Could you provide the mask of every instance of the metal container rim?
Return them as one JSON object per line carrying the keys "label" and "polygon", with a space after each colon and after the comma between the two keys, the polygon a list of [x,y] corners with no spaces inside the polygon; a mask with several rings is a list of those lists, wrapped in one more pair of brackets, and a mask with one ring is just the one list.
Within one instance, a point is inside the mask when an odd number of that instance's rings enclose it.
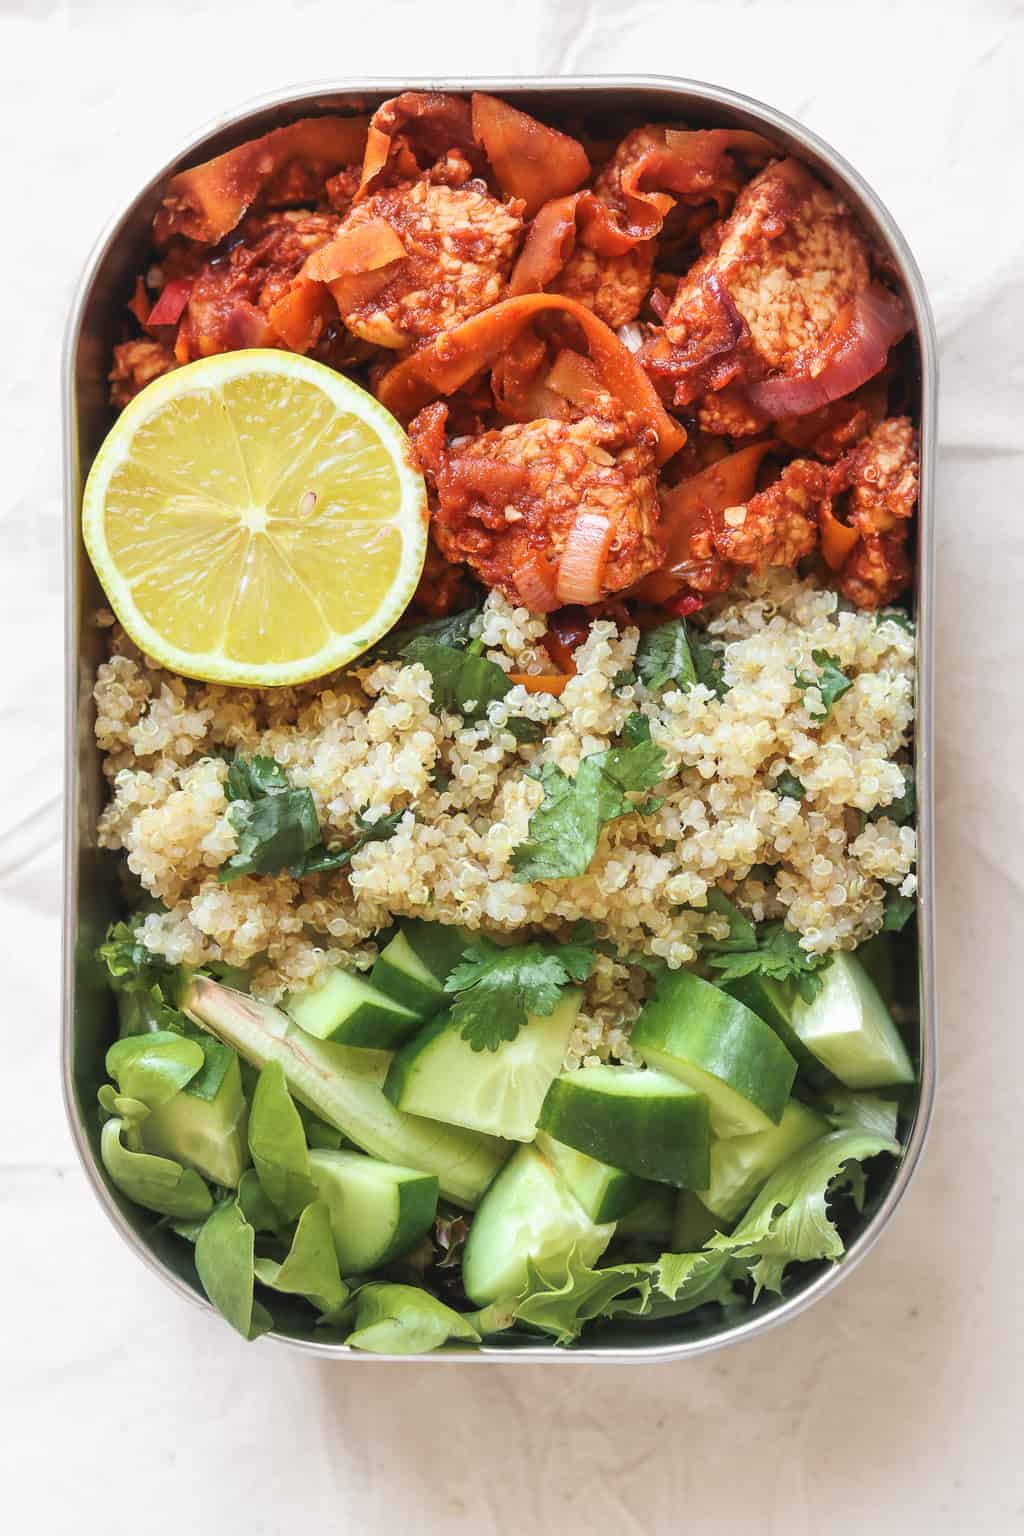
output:
{"label": "metal container rim", "polygon": [[920,1162],[934,1109],[937,1069],[937,1030],[934,958],[934,894],[932,758],[934,541],[931,535],[937,407],[936,340],[933,317],[920,269],[898,224],[865,178],[825,140],[780,110],[754,98],[708,82],[658,73],[572,76],[377,77],[351,76],[306,82],[259,95],[205,123],[107,223],[89,253],[73,297],[64,334],[61,367],[65,517],[65,757],[64,768],[61,1071],[64,1106],[79,1160],[100,1204],[124,1240],[167,1285],[207,1312],[211,1305],[166,1266],[128,1224],[98,1172],[75,1102],[72,1064],[74,1027],[78,772],[76,744],[78,492],[75,431],[75,359],[83,315],[96,274],[140,200],[213,137],[243,126],[253,116],[275,109],[307,109],[324,97],[390,95],[405,90],[488,91],[512,95],[656,90],[700,99],[701,104],[739,113],[821,161],[870,213],[895,258],[913,310],[921,358],[921,481],[919,498],[916,764],[918,799],[919,878],[920,1082],[916,1115],[902,1158],[882,1201],[839,1263],[829,1266],[792,1296],[710,1337],[620,1348],[585,1345],[562,1350],[553,1345],[445,1350],[417,1357],[360,1354],[345,1347],[272,1332],[267,1337],[310,1355],[335,1360],[509,1363],[660,1363],[694,1357],[760,1335],[795,1317],[835,1289],[875,1245],[900,1202]]}

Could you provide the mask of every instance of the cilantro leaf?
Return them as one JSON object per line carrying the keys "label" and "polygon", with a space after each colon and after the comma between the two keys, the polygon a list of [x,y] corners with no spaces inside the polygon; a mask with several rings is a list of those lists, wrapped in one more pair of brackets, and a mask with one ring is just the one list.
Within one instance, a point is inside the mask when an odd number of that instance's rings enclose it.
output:
{"label": "cilantro leaf", "polygon": [[810,1003],[820,990],[822,983],[817,973],[828,961],[829,956],[809,953],[800,946],[798,935],[780,922],[771,922],[756,929],[753,947],[744,949],[734,946],[728,950],[712,941],[704,943],[709,965],[719,972],[718,981],[723,983],[754,974],[762,974],[772,979],[781,981],[792,979],[803,1000]]}
{"label": "cilantro leaf", "polygon": [[651,692],[655,692],[670,684],[684,691],[692,687],[698,680],[687,636],[687,628],[683,619],[675,619],[653,629],[642,632],[637,648],[635,662],[636,672],[640,679]]}
{"label": "cilantro leaf", "polygon": [[545,791],[543,804],[531,815],[527,839],[513,851],[512,862],[517,882],[567,878],[585,873],[594,857],[602,825],[634,812],[650,815],[662,802],[651,797],[636,806],[628,796],[657,784],[663,774],[666,753],[649,741],[632,746],[610,749],[582,758],[574,779],[549,762],[529,773],[540,781]]}
{"label": "cilantro leaf", "polygon": [[504,728],[512,734],[518,743],[525,744],[534,744],[542,740],[545,732],[545,726],[540,722],[531,720],[522,716],[510,716],[507,721]]}
{"label": "cilantro leaf", "polygon": [[497,1050],[503,1041],[513,1041],[530,1014],[551,1015],[567,985],[585,981],[593,968],[594,950],[588,942],[576,938],[562,945],[534,943],[503,948],[483,936],[465,950],[464,957],[447,978],[444,991],[457,997],[449,1017],[475,1051]]}
{"label": "cilantro leaf", "polygon": [[751,951],[757,947],[757,933],[754,925],[719,888],[712,888],[707,895],[707,909],[725,917],[729,923],[729,933],[725,939],[704,938],[703,947],[706,953],[720,955],[741,951]]}
{"label": "cilantro leaf", "polygon": [[778,775],[775,781],[774,788],[781,797],[790,798],[800,801],[804,798],[806,791],[802,781],[787,769]]}
{"label": "cilantro leaf", "polygon": [[472,637],[482,614],[478,607],[452,616],[398,629],[376,645],[361,664],[386,660],[399,660],[423,665],[432,676],[434,710],[462,714],[467,720],[476,721],[486,716],[488,704],[505,697],[513,685],[503,669],[480,654],[483,646]]}
{"label": "cilantro leaf", "polygon": [[715,1234],[705,1247],[755,1262],[752,1271],[756,1295],[764,1288],[780,1293],[784,1270],[790,1262],[838,1258],[844,1251],[843,1242],[828,1213],[827,1200],[834,1180],[846,1166],[883,1152],[896,1156],[901,1148],[893,1137],[859,1129],[836,1130],[796,1152],[773,1173],[731,1235]]}
{"label": "cilantro leaf", "polygon": [[800,673],[795,676],[796,686],[802,690],[817,686],[821,695],[823,708],[821,712],[810,712],[813,719],[822,723],[828,716],[834,703],[853,686],[852,680],[842,672],[838,658],[824,650],[812,650],[812,660],[820,670],[818,678],[806,679]]}
{"label": "cilantro leaf", "polygon": [[617,694],[625,687],[634,685],[637,681],[637,675],[635,669],[621,669],[613,676],[611,686],[613,692]]}
{"label": "cilantro leaf", "polygon": [[882,931],[901,932],[915,912],[916,902],[915,897],[904,897],[897,889],[888,893],[885,899]]}
{"label": "cilantro leaf", "polygon": [[393,836],[406,813],[403,808],[370,822],[361,811],[356,813],[357,838],[345,848],[330,852],[321,844],[307,855],[302,864],[289,871],[296,877],[333,870],[346,866],[360,849],[374,842],[389,840]]}
{"label": "cilantro leaf", "polygon": [[513,685],[503,669],[483,656],[435,639],[420,637],[410,642],[402,652],[403,660],[422,664],[431,675],[433,686],[433,702],[435,710],[461,714],[471,722],[486,717],[488,703],[503,699]]}
{"label": "cilantro leaf", "polygon": [[621,734],[624,743],[628,748],[651,742],[651,727],[649,718],[641,713],[637,712],[629,715],[624,722]]}
{"label": "cilantro leaf", "polygon": [[123,1038],[158,1030],[184,1032],[185,1020],[176,1005],[183,991],[185,978],[183,971],[149,949],[134,936],[141,919],[141,914],[109,925],[104,942],[97,951],[97,958],[106,968],[109,985],[117,1000],[119,1033]]}
{"label": "cilantro leaf", "polygon": [[227,883],[244,875],[260,873],[276,874],[285,869],[295,878],[345,867],[357,851],[370,842],[385,840],[393,836],[405,812],[401,809],[370,822],[362,811],[356,813],[357,838],[347,848],[331,851],[325,847],[313,796],[308,788],[293,788],[281,766],[273,758],[256,756],[248,760],[237,756],[229,767],[225,788],[229,801],[228,816],[238,835],[238,849],[217,872],[220,883]]}
{"label": "cilantro leaf", "polygon": [[723,673],[723,655],[701,631],[691,630],[689,634],[689,647],[697,682],[710,689],[721,700],[729,690],[729,684],[725,681]]}
{"label": "cilantro leaf", "polygon": [[461,649],[468,646],[473,637],[473,631],[482,615],[482,608],[476,607],[452,615],[394,629],[358,660],[361,667],[380,661],[405,658],[409,645],[421,639]]}

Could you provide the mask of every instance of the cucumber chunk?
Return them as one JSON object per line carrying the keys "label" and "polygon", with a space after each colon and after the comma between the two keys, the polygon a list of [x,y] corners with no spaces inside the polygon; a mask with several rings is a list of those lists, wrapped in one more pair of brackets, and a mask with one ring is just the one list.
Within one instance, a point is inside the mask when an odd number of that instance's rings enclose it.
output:
{"label": "cucumber chunk", "polygon": [[330,970],[321,982],[306,992],[287,995],[283,1007],[295,1023],[307,1033],[321,1040],[372,1049],[392,1049],[414,1033],[422,1022],[419,1015],[351,973],[334,968]]}
{"label": "cucumber chunk", "polygon": [[343,1276],[361,1274],[400,1257],[420,1242],[432,1225],[436,1215],[439,1187],[437,1176],[393,1164],[378,1161],[363,1154],[344,1150],[315,1150],[310,1152],[310,1173],[319,1197],[326,1202],[340,1269]]}
{"label": "cucumber chunk", "polygon": [[429,922],[416,919],[409,919],[402,922],[402,932],[411,948],[422,963],[442,986],[451,972],[463,957],[465,949],[473,940],[474,935],[468,930],[460,926]]}
{"label": "cucumber chunk", "polygon": [[650,1192],[652,1186],[646,1181],[621,1169],[613,1167],[557,1140],[543,1131],[537,1131],[536,1147],[549,1160],[571,1192],[593,1221],[600,1223],[617,1220],[638,1205]]}
{"label": "cucumber chunk", "polygon": [[699,1198],[708,1211],[723,1222],[731,1224],[745,1211],[771,1173],[791,1155],[809,1143],[827,1134],[830,1128],[824,1118],[797,1101],[791,1100],[786,1106],[779,1125],[763,1132],[715,1141],[711,1149],[711,1175],[708,1187],[699,1191]]}
{"label": "cucumber chunk", "polygon": [[729,1225],[713,1216],[696,1193],[681,1190],[676,1199],[670,1236],[672,1253],[690,1253],[700,1251],[717,1230]]}
{"label": "cucumber chunk", "polygon": [[854,955],[840,951],[820,973],[823,985],[811,1004],[798,999],[792,1011],[792,1026],[805,1046],[846,1086],[857,1090],[914,1083],[916,1075],[905,1046],[889,1012],[865,968]]}
{"label": "cucumber chunk", "polygon": [[581,1152],[640,1177],[681,1187],[701,1188],[709,1176],[709,1110],[707,1098],[663,1072],[601,1064],[564,1074],[552,1082],[539,1117],[540,1128]]}
{"label": "cucumber chunk", "polygon": [[392,1103],[407,1113],[466,1127],[520,1142],[533,1141],[540,1109],[551,1082],[561,1068],[572,1026],[580,1005],[580,993],[568,991],[549,1016],[531,1015],[513,1040],[501,1042],[497,1050],[475,1051],[448,1015],[440,1015],[396,1054],[383,1089]]}
{"label": "cucumber chunk", "polygon": [[212,1042],[223,1055],[215,1057],[216,1086],[211,1097],[209,1091],[214,1081],[213,1075],[200,1074],[206,1081],[195,1080],[167,1102],[152,1110],[141,1123],[140,1133],[144,1150],[156,1155],[174,1159],[225,1188],[236,1188],[249,1161],[246,1133],[248,1113],[237,1055]]}
{"label": "cucumber chunk", "polygon": [[528,1260],[538,1265],[566,1261],[573,1249],[586,1264],[593,1265],[605,1249],[615,1230],[614,1224],[595,1225],[557,1175],[552,1165],[534,1146],[519,1147],[484,1198],[472,1222],[463,1257],[463,1283],[467,1296],[477,1307],[517,1296],[524,1290],[528,1280]]}
{"label": "cucumber chunk", "polygon": [[630,1041],[649,1064],[670,1074],[709,1098],[712,1131],[719,1137],[750,1134],[779,1123],[798,1067],[774,1031],[745,1005],[716,986],[683,970],[663,976],[654,997],[645,1005],[633,1027]]}
{"label": "cucumber chunk", "polygon": [[616,1237],[635,1237],[667,1245],[671,1238],[677,1199],[691,1192],[682,1191],[678,1193],[666,1185],[647,1185],[649,1192],[644,1201],[620,1219],[616,1226]]}
{"label": "cucumber chunk", "polygon": [[723,989],[744,1004],[773,1029],[797,1063],[799,1071],[808,1083],[814,1086],[824,1086],[832,1075],[803,1043],[792,1027],[791,1018],[793,1006],[799,995],[791,982],[783,982],[758,974],[753,974],[723,984]]}
{"label": "cucumber chunk", "polygon": [[281,1061],[291,1094],[369,1155],[438,1176],[442,1195],[458,1205],[475,1208],[511,1150],[497,1139],[407,1115],[395,1108],[382,1091],[390,1058],[384,1053],[323,1042],[304,1032],[282,1011],[203,977],[193,977],[182,1006],[194,1021],[237,1049],[250,1063],[260,1068],[269,1060]]}
{"label": "cucumber chunk", "polygon": [[443,1005],[445,998],[443,984],[424,963],[412,947],[405,933],[400,931],[380,953],[371,973],[371,983],[377,990],[413,1013],[422,1023],[432,1017]]}

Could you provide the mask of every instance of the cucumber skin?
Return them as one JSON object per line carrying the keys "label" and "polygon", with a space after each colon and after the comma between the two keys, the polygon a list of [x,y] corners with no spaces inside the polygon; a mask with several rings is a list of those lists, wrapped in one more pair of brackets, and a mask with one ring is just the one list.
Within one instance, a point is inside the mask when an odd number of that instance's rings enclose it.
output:
{"label": "cucumber skin", "polygon": [[704,1188],[710,1177],[710,1121],[708,1100],[700,1093],[617,1099],[613,1094],[596,1092],[585,1083],[586,1068],[555,1079],[547,1093],[537,1126],[566,1145],[642,1179],[682,1188]]}
{"label": "cucumber skin", "polygon": [[281,1061],[291,1094],[369,1155],[438,1175],[442,1195],[455,1204],[472,1210],[477,1206],[511,1152],[511,1146],[496,1138],[402,1114],[389,1103],[372,1075],[346,1073],[333,1054],[340,1048],[307,1035],[281,1010],[203,977],[193,977],[181,1007],[195,1023],[232,1046],[250,1063],[260,1068],[269,1060]]}
{"label": "cucumber skin", "polygon": [[617,1222],[616,1237],[633,1237],[666,1244],[670,1241],[677,1199],[691,1195],[692,1191],[679,1191],[678,1196],[669,1185],[648,1184],[648,1196]]}
{"label": "cucumber skin", "polygon": [[636,1208],[655,1191],[661,1192],[658,1186],[589,1156],[540,1130],[536,1139],[536,1147],[547,1159],[593,1221],[599,1223],[618,1221]]}
{"label": "cucumber skin", "polygon": [[422,1049],[429,1046],[435,1038],[444,1033],[449,1023],[448,1012],[442,1012],[419,1028],[416,1034],[399,1049],[391,1062],[382,1090],[390,1102],[398,1108],[403,1094],[410,1083],[415,1070],[416,1062]]}
{"label": "cucumber skin", "polygon": [[721,989],[683,970],[663,977],[653,998],[646,1004],[632,1028],[631,1045],[643,1055],[645,1046],[686,1061],[726,1083],[777,1125],[782,1117],[797,1071],[797,1064],[772,1028],[746,1006]]}
{"label": "cucumber skin", "polygon": [[[366,1243],[366,1234],[361,1234],[361,1242],[352,1243],[346,1236],[351,1224],[346,1222],[344,1185],[347,1154],[320,1150],[310,1153],[311,1175],[319,1196],[326,1202],[342,1277],[363,1273],[393,1261],[417,1245],[431,1228],[436,1216],[439,1189],[437,1176],[423,1174],[411,1169],[400,1169],[395,1165],[378,1165],[382,1182],[390,1183],[396,1194],[398,1213],[389,1235],[382,1230],[382,1240],[375,1246]],[[389,1172],[405,1174],[404,1178],[387,1178]],[[354,1256],[360,1247],[364,1250],[359,1257]],[[348,1157],[359,1157],[363,1154],[353,1153]]]}
{"label": "cucumber skin", "polygon": [[790,984],[754,975],[724,983],[722,989],[742,1003],[772,1028],[797,1063],[798,1071],[811,1086],[823,1087],[834,1080],[827,1068],[819,1061],[798,1036],[792,1026],[791,1015],[796,996],[795,988]]}
{"label": "cucumber skin", "polygon": [[401,930],[410,946],[422,963],[436,978],[442,987],[453,969],[462,959],[466,948],[473,940],[473,935],[460,927],[416,919],[410,919],[402,923]]}
{"label": "cucumber skin", "polygon": [[[393,1050],[420,1027],[420,1018],[401,1004],[381,994],[379,1003],[374,988],[364,979],[342,971],[337,976],[329,974],[318,986],[307,992],[288,997],[283,1010],[303,1032],[325,1042],[367,1049]],[[342,982],[350,983],[358,998],[355,1008],[350,1007],[332,1024],[325,1025],[319,1014],[329,1012],[327,1004],[320,1001],[320,991],[329,991]]]}
{"label": "cucumber skin", "polygon": [[413,1012],[421,1024],[432,1017],[444,1004],[445,998],[442,984],[429,972],[429,982],[409,972],[403,964],[403,943],[416,962],[427,970],[421,958],[412,947],[403,933],[399,933],[381,952],[370,974],[370,984],[390,999]]}

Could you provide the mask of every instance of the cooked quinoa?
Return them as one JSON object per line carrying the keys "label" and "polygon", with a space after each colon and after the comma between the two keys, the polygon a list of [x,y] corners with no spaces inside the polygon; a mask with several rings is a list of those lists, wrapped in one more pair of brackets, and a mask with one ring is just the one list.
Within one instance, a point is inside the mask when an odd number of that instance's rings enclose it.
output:
{"label": "cooked quinoa", "polygon": [[[653,694],[629,681],[639,631],[598,620],[575,656],[577,673],[558,698],[516,686],[475,726],[431,708],[431,676],[421,665],[384,662],[294,689],[251,691],[190,682],[150,664],[117,629],[96,683],[96,732],[113,795],[99,822],[99,845],[125,851],[131,874],[164,907],[145,917],[139,931],[147,946],[174,962],[193,966],[216,960],[251,968],[253,992],[272,1000],[312,983],[327,965],[368,969],[376,954],[375,935],[399,916],[416,916],[500,934],[591,921],[618,957],[599,955],[570,1048],[570,1060],[629,1059],[628,1031],[650,983],[630,958],[640,952],[678,968],[696,960],[701,933],[725,937],[727,921],[706,909],[708,890],[718,885],[755,920],[784,917],[809,952],[853,949],[880,928],[887,891],[914,894],[915,832],[885,817],[883,808],[903,793],[913,717],[914,636],[900,622],[846,608],[836,594],[780,570],[740,587],[710,621],[707,632],[724,646],[725,697],[702,686]],[[628,715],[646,714],[654,741],[666,754],[661,808],[606,825],[593,863],[583,876],[533,885],[516,882],[511,860],[544,793],[527,768],[548,760],[572,775],[583,757],[615,744]],[[228,758],[235,752],[274,756],[295,785],[310,788],[327,842],[352,841],[358,812],[371,819],[406,810],[393,837],[362,847],[345,871],[303,878],[259,875],[219,884],[216,870],[237,848],[224,789]],[[550,671],[540,644],[547,623],[491,592],[483,612],[481,634],[488,657],[511,673]],[[852,683],[820,725],[821,693],[796,681],[815,674],[813,650],[834,656]],[[515,715],[544,723],[543,740],[521,744],[506,724]],[[776,781],[787,770],[805,787],[800,800],[778,793]]]}

